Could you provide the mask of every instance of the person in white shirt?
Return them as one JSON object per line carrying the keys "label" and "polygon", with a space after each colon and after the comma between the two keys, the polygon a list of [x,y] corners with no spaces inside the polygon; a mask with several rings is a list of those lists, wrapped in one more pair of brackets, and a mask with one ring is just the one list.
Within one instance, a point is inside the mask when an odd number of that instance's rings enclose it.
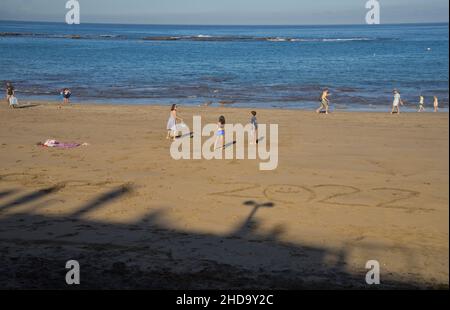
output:
{"label": "person in white shirt", "polygon": [[394,113],[400,114],[400,105],[403,105],[403,101],[401,100],[401,96],[398,90],[395,89],[394,92],[394,99],[391,114],[395,114]]}
{"label": "person in white shirt", "polygon": [[424,96],[421,95],[419,99],[419,108],[418,112],[423,112],[425,111],[424,102]]}

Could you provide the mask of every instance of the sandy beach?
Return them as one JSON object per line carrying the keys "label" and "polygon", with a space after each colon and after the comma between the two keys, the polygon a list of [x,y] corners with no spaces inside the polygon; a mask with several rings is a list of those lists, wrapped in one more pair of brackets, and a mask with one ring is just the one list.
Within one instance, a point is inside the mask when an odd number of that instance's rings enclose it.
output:
{"label": "sandy beach", "polygon": [[[339,112],[327,116],[299,110],[258,110],[258,122],[279,124],[279,165],[275,171],[260,171],[256,160],[173,160],[169,154],[170,142],[165,137],[170,105],[158,106],[97,105],[81,104],[61,107],[57,104],[40,102],[38,106],[12,110],[2,103],[0,107],[0,267],[0,288],[69,288],[65,282],[65,262],[72,259],[80,261],[82,284],[77,288],[117,288],[234,289],[369,288],[365,281],[367,260],[377,260],[381,266],[381,288],[449,288],[449,113],[404,113],[400,115],[385,113]],[[216,123],[219,115],[225,115],[229,123],[249,123],[249,110],[230,107],[181,107],[179,112],[189,126],[194,115],[202,115],[204,122]],[[36,146],[47,139],[90,144],[74,149],[60,150]]]}

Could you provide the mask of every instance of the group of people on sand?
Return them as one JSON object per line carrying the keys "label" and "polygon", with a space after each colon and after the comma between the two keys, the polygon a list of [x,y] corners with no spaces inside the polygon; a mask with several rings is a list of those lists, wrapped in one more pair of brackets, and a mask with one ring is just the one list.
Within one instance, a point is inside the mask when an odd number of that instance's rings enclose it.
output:
{"label": "group of people on sand", "polygon": [[[391,114],[400,114],[400,106],[403,106],[404,104],[403,100],[401,99],[401,95],[399,91],[396,89],[393,90],[394,98],[392,106]],[[424,112],[425,110],[425,97],[422,95],[419,96],[418,112]],[[439,110],[439,101],[437,96],[433,96],[433,102],[434,112],[438,112]]]}
{"label": "group of people on sand", "polygon": [[[11,82],[7,82],[6,85],[6,101],[9,105],[9,106],[14,108],[14,107],[18,106],[18,102],[16,96],[15,88]],[[69,88],[65,88],[60,91],[60,94],[63,98],[63,102],[64,104],[68,104],[70,103],[71,91]]]}
{"label": "group of people on sand", "polygon": [[[328,88],[325,88],[322,92],[319,100],[320,102],[320,107],[316,111],[316,113],[322,113],[329,114],[330,102],[329,95],[330,97],[330,92]],[[12,107],[17,106],[17,100],[15,96],[15,89],[11,82],[6,82],[6,100],[8,104]],[[400,92],[396,89],[394,89],[393,94],[394,98],[393,100],[391,114],[400,114],[400,106],[404,105]],[[171,134],[170,132],[172,127],[175,126],[177,121],[184,121],[180,118],[176,116],[176,104],[172,105],[171,114],[168,125],[168,130],[169,132],[167,138],[169,139]],[[60,91],[60,94],[63,98],[63,103],[66,104],[70,103],[70,98],[72,94],[71,90],[69,88],[65,88]],[[418,108],[418,112],[425,112],[425,99],[423,95],[420,95],[419,100]],[[438,112],[439,108],[439,101],[437,96],[433,96],[433,102],[434,112]],[[256,118],[256,114],[252,116]]]}
{"label": "group of people on sand", "polygon": [[[178,131],[177,124],[183,123],[183,119],[179,116],[177,111],[179,107],[174,103],[171,108],[169,119],[167,123],[167,134],[166,139],[176,140],[178,136]],[[215,134],[216,137],[214,149],[216,150],[225,148],[225,129],[226,121],[225,116],[221,115],[218,119],[217,126]],[[257,113],[256,111],[251,111],[250,114],[251,114],[250,123],[252,128],[251,131],[251,137],[250,144],[254,145],[258,143],[258,122],[256,117]]]}
{"label": "group of people on sand", "polygon": [[[320,107],[316,111],[316,113],[322,113],[329,114],[329,110],[330,102],[329,97],[330,93],[328,88],[325,88],[322,92],[321,96],[319,101],[321,102]],[[394,97],[394,101],[393,99],[391,114],[400,114],[400,106],[404,105],[400,92],[395,88],[393,92]],[[420,95],[419,99],[419,103],[418,112],[425,112],[425,99],[423,95]],[[433,104],[434,108],[434,112],[438,112],[439,108],[439,101],[437,96],[433,96],[434,100]]]}
{"label": "group of people on sand", "polygon": [[[178,124],[183,124],[183,119],[179,116],[177,111],[178,107],[176,104],[172,104],[169,119],[167,123],[167,135],[166,139],[170,139],[174,142],[177,138],[178,128]],[[225,128],[226,120],[223,115],[219,117],[217,125],[216,134],[215,149],[225,148]],[[330,101],[329,97],[330,93],[328,88],[324,88],[320,97],[320,106],[316,111],[316,113],[322,113],[329,114]],[[250,123],[252,127],[252,135],[250,143],[253,144],[258,144],[258,124],[256,116],[258,112],[254,111],[251,111],[251,116]],[[391,114],[395,113],[400,114],[400,106],[404,104],[399,91],[395,88],[393,92],[394,97]],[[422,94],[419,99],[419,108],[418,112],[422,112],[425,111],[425,100]],[[438,98],[434,95],[434,112],[438,112],[439,106]]]}
{"label": "group of people on sand", "polygon": [[[425,99],[423,95],[420,95],[419,100],[419,105],[418,112],[425,112]],[[439,108],[439,101],[437,96],[433,96],[433,102],[434,112],[438,112]]]}
{"label": "group of people on sand", "polygon": [[[226,121],[224,116],[220,116],[218,120],[216,132],[216,139],[214,147],[215,149],[216,150],[225,148],[225,127]],[[254,145],[258,144],[258,125],[257,118],[256,119],[257,112],[256,111],[252,111],[250,112],[251,116],[250,121],[251,128],[251,132],[250,145]]]}

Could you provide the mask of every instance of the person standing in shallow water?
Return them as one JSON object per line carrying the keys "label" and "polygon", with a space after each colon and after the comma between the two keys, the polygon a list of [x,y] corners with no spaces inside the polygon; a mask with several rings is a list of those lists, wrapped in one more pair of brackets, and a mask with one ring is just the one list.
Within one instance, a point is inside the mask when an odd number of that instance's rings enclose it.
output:
{"label": "person standing in shallow water", "polygon": [[169,118],[167,125],[167,135],[166,139],[168,139],[172,138],[173,141],[175,141],[177,135],[177,131],[176,127],[177,123],[177,120],[182,121],[184,120],[178,116],[177,113],[177,105],[175,104],[173,104],[171,108],[171,110]]}
{"label": "person standing in shallow water", "polygon": [[434,96],[434,112],[438,112],[439,108],[439,104],[438,97],[436,96]]}
{"label": "person standing in shallow water", "polygon": [[69,88],[64,88],[61,92],[62,97],[63,95],[63,103],[66,104],[70,103],[71,92]]}
{"label": "person standing in shallow water", "polygon": [[328,98],[329,94],[329,89],[327,88],[325,89],[324,89],[320,98],[321,105],[320,106],[316,111],[316,113],[320,113],[324,111],[325,109],[325,114],[329,114],[329,106],[330,102]]}

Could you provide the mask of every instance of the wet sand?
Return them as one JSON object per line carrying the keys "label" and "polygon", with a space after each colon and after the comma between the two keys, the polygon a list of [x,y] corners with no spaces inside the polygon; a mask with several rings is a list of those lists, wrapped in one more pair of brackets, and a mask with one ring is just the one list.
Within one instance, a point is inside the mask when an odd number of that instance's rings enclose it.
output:
{"label": "wet sand", "polygon": [[[81,264],[81,288],[263,288],[370,288],[365,284],[366,261],[377,260],[381,266],[381,288],[448,288],[449,266],[449,194],[448,113],[407,113],[401,114],[349,112],[320,115],[308,111],[258,110],[258,122],[279,124],[279,167],[273,171],[259,171],[259,160],[173,160],[169,152],[170,142],[165,139],[169,106],[72,105],[59,108],[58,104],[45,104],[11,111],[2,102],[0,111],[0,288],[65,288],[65,262],[74,258]],[[229,123],[248,123],[249,110],[230,107],[180,107],[180,113],[190,126],[193,115],[201,115],[204,122],[215,123],[219,115],[225,115]],[[50,149],[35,145],[50,138],[65,142],[88,142],[89,146],[66,150]]]}

